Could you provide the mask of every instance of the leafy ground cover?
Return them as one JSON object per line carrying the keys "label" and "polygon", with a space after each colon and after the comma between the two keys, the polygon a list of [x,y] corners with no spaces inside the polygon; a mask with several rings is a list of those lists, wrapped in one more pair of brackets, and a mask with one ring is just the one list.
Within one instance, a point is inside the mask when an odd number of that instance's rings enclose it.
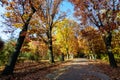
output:
{"label": "leafy ground cover", "polygon": [[120,65],[119,63],[117,68],[114,68],[110,67],[108,63],[106,62],[99,61],[96,63],[93,64],[100,69],[103,73],[107,75],[113,80],[120,80]]}
{"label": "leafy ground cover", "polygon": [[[4,76],[0,75],[0,80],[50,80],[46,78],[46,75],[53,72],[54,71],[61,68],[67,66],[65,65],[70,64],[71,61],[61,62],[57,62],[53,64],[48,63],[50,62],[46,62],[42,61],[44,62],[38,62],[40,63],[36,62],[32,61],[33,62],[29,61],[25,61],[27,62],[17,64],[15,68],[14,75]],[[120,80],[120,73],[119,75],[120,71],[120,66],[119,64],[118,68],[114,69],[109,66],[108,63],[104,62],[103,62],[99,60],[100,61],[94,61],[90,62],[90,64],[96,66],[99,70],[100,68],[101,72],[107,75],[113,80]]]}
{"label": "leafy ground cover", "polygon": [[[14,75],[4,76],[0,75],[0,80],[50,80],[46,78],[46,75],[50,73],[55,70],[60,68],[64,66],[60,64],[66,64],[70,61],[61,62],[57,62],[53,64],[51,64],[47,61],[39,62],[40,63],[36,62],[32,61],[33,62],[29,61],[27,61],[23,63],[18,63],[15,67]],[[1,71],[2,73],[2,68]]]}

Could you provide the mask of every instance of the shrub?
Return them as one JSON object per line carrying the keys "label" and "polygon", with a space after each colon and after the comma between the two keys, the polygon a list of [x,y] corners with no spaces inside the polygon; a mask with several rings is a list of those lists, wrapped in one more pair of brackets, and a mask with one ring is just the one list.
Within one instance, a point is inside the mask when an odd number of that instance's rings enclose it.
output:
{"label": "shrub", "polygon": [[3,49],[0,53],[0,66],[3,65],[5,65],[7,63],[10,56],[13,52],[15,48],[15,46],[11,43],[16,42],[12,40],[7,42],[6,42]]}

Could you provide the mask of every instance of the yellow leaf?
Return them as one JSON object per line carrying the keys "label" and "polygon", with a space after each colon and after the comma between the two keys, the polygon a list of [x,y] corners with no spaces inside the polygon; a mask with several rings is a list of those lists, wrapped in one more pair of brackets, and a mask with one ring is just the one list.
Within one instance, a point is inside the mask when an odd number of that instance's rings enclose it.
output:
{"label": "yellow leaf", "polygon": [[39,24],[37,20],[32,20],[30,23],[30,25],[32,25]]}
{"label": "yellow leaf", "polygon": [[4,15],[8,18],[12,17],[11,16],[10,12],[6,12]]}
{"label": "yellow leaf", "polygon": [[12,25],[17,28],[20,28],[24,25],[21,23],[16,23]]}
{"label": "yellow leaf", "polygon": [[25,20],[30,16],[28,14],[24,14],[23,16],[23,20],[24,18]]}
{"label": "yellow leaf", "polygon": [[117,19],[120,19],[120,12],[118,12],[117,15]]}
{"label": "yellow leaf", "polygon": [[7,5],[6,10],[12,10],[12,7],[8,6]]}

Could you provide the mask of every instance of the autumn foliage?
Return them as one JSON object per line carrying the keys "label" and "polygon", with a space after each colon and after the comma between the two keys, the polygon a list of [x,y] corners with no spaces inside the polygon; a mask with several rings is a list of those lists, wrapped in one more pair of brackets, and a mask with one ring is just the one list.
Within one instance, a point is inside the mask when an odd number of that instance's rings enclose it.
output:
{"label": "autumn foliage", "polygon": [[[11,45],[5,43],[5,49],[2,53],[2,57],[3,59],[9,53],[7,52],[12,53],[9,60],[5,60],[5,64],[7,61],[8,63],[2,73],[6,75],[13,74],[15,67],[16,63],[19,63],[20,59],[22,61],[20,62],[32,61],[39,62],[43,60],[49,60],[50,63],[55,63],[56,60],[60,60],[62,57],[63,61],[70,58],[74,58],[76,55],[78,58],[78,54],[83,55],[82,57],[84,57],[88,58],[90,54],[94,54],[98,56],[102,55],[105,59],[109,61],[111,67],[116,68],[117,66],[116,61],[119,62],[120,48],[120,0],[69,0],[74,6],[74,17],[78,18],[77,19],[77,20],[68,19],[66,13],[60,11],[61,5],[64,0],[1,0],[0,3],[5,9],[5,13],[2,15],[4,19],[3,23],[6,27],[4,32],[8,32],[12,34],[12,36],[16,35],[14,31],[19,30],[19,34],[16,39],[15,41],[10,40],[8,41]],[[4,46],[4,42],[0,40],[0,51],[2,50]],[[103,54],[108,55],[107,59],[105,58],[107,57]],[[12,48],[10,47],[8,46],[12,46]],[[9,57],[7,56],[7,57],[5,59]]]}

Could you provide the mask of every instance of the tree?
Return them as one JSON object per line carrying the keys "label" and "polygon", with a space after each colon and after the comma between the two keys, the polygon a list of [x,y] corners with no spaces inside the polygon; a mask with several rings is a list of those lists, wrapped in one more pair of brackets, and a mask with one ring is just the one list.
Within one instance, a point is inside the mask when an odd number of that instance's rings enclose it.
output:
{"label": "tree", "polygon": [[[80,36],[85,39],[86,39],[86,40],[88,43],[89,50],[92,51],[92,52],[98,54],[95,52],[99,52],[100,54],[100,50],[106,51],[105,50],[105,46],[100,33],[99,32],[99,31],[94,28],[90,26],[88,27],[84,28],[86,29],[81,30],[81,35]],[[98,42],[100,43],[97,43]]]}
{"label": "tree", "polygon": [[[83,38],[81,34],[79,35],[79,37],[78,37],[79,52],[78,52],[78,55],[80,55],[80,53],[88,54],[89,53],[89,46],[88,46],[88,43],[87,40],[84,37]],[[78,57],[80,57],[78,56]]]}
{"label": "tree", "polygon": [[78,18],[79,18],[85,26],[86,23],[90,23],[88,25],[91,23],[96,27],[98,28],[101,33],[102,35],[103,33],[103,39],[105,43],[107,52],[108,53],[109,61],[111,67],[117,67],[117,65],[115,61],[114,56],[111,50],[112,33],[113,30],[118,28],[119,24],[120,26],[120,20],[119,22],[118,17],[117,15],[119,14],[120,6],[120,1],[118,0],[96,0],[98,1],[94,0],[85,0],[87,1],[81,0],[70,0],[75,6],[75,14],[77,17]]}
{"label": "tree", "polygon": [[39,10],[39,12],[37,12],[36,19],[37,23],[38,22],[37,24],[33,24],[31,28],[30,32],[34,32],[31,34],[31,38],[35,38],[34,39],[36,38],[41,41],[45,41],[44,42],[48,47],[48,51],[49,59],[51,63],[54,63],[53,47],[52,34],[52,30],[56,23],[59,22],[60,19],[64,17],[64,14],[60,15],[59,11],[58,13],[59,9],[59,6],[62,2],[64,0],[41,0],[37,2],[36,0],[36,3],[41,3],[41,5],[37,7],[41,8]]}
{"label": "tree", "polygon": [[[45,42],[47,44],[48,48],[48,53],[50,57],[49,58],[51,63],[55,62],[54,61],[53,53],[52,48],[52,29],[56,22],[58,22],[58,20],[62,18],[64,15],[57,16],[59,15],[58,10],[59,6],[62,1],[63,0],[41,0],[31,1],[32,3],[29,4],[30,1],[29,0],[27,0],[27,2],[26,0],[24,4],[24,1],[12,1],[7,3],[9,4],[13,4],[13,6],[17,4],[15,3],[20,3],[21,8],[18,8],[19,6],[16,7],[19,9],[17,9],[13,7],[11,7],[11,5],[6,8],[8,10],[9,10],[5,15],[9,18],[10,22],[12,19],[12,26],[14,26],[18,28],[23,28],[20,26],[24,26],[24,24],[26,21],[30,16],[31,12],[30,9],[35,10],[35,12],[31,15],[33,15],[33,19],[31,16],[32,19],[27,22],[28,24],[29,22],[29,26],[28,30],[27,35],[28,36],[33,39],[33,38],[35,39],[36,38],[41,41],[41,40]],[[25,32],[21,35],[26,35],[26,32]],[[22,12],[22,10],[24,10],[25,8],[25,11]],[[18,22],[16,23],[15,21],[20,21]],[[22,20],[24,21],[21,22],[21,19]],[[24,13],[21,15],[19,14]],[[28,5],[30,6],[25,6]],[[31,9],[30,8],[31,5]],[[18,20],[19,18],[20,20]]]}
{"label": "tree", "polygon": [[0,50],[1,52],[4,46],[4,42],[0,39]]}
{"label": "tree", "polygon": [[77,41],[78,41],[75,35],[74,28],[76,23],[72,20],[66,19],[63,20],[55,25],[58,27],[55,28],[56,32],[55,37],[56,35],[56,44],[60,46],[60,49],[62,53],[64,53],[65,56],[66,54],[68,59],[70,54],[72,55],[76,53],[77,53],[77,47],[78,49],[77,44],[78,44]]}
{"label": "tree", "polygon": [[7,3],[8,7],[7,5],[6,10],[8,10],[8,11],[5,15],[9,21],[8,22],[14,26],[17,27],[21,27],[22,29],[17,40],[17,44],[16,45],[15,50],[11,56],[9,61],[8,62],[8,63],[2,73],[4,75],[14,74],[13,73],[13,71],[18,57],[20,52],[20,50],[24,41],[26,34],[28,29],[29,23],[33,15],[36,11],[36,10],[33,5],[31,1],[32,0],[24,0],[26,1],[22,0],[17,1],[19,0],[10,0],[12,1],[8,1]]}

